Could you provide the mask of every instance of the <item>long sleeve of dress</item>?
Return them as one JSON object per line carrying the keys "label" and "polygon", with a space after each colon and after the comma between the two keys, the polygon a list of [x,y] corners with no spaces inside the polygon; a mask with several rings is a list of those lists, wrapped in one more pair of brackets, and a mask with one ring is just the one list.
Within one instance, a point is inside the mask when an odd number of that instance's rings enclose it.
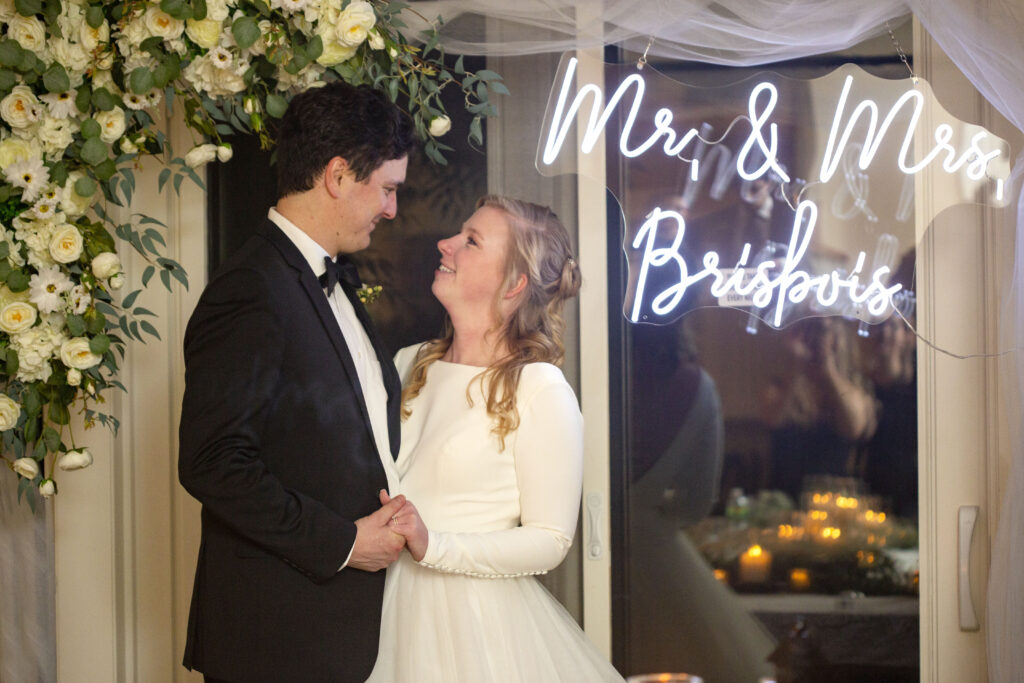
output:
{"label": "long sleeve of dress", "polygon": [[544,573],[557,566],[564,558],[571,544],[578,518],[582,486],[583,446],[582,417],[571,389],[560,376],[557,381],[545,384],[520,406],[520,424],[512,439],[507,440],[514,449],[516,476],[520,497],[520,526],[512,529],[480,533],[430,532],[427,551],[420,564],[439,571],[491,578],[501,578]]}

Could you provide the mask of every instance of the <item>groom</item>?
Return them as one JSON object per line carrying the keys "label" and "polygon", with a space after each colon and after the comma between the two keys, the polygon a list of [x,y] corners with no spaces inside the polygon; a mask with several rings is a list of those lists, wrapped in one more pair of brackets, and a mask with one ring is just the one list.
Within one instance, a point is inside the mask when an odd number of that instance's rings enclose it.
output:
{"label": "groom", "polygon": [[372,670],[377,651],[385,568],[396,559],[405,541],[386,525],[404,501],[401,495],[382,507],[378,493],[397,482],[394,459],[399,449],[400,381],[356,293],[358,278],[344,256],[365,249],[379,220],[396,216],[396,191],[405,178],[408,154],[414,143],[411,120],[376,90],[335,82],[294,97],[281,123],[277,145],[278,203],[244,246],[212,277],[189,323],[185,337],[186,385],[180,427],[179,479],[202,504],[202,533],[183,665],[205,673],[205,680],[235,683],[298,681],[363,682]]}

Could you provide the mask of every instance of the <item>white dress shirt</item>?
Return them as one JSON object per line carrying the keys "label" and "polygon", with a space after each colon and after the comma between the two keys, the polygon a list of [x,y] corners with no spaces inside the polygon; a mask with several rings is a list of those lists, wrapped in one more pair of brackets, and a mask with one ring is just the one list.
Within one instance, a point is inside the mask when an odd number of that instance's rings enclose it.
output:
{"label": "white dress shirt", "polygon": [[[396,491],[400,482],[391,452],[387,416],[387,392],[384,385],[382,371],[373,346],[350,301],[338,283],[332,292],[326,293],[327,300],[334,314],[355,366],[379,455],[386,474],[389,491]],[[335,258],[313,239],[272,207],[268,213],[268,218],[280,228],[301,253],[317,278],[325,272],[324,257]],[[351,556],[351,552],[341,568],[346,566]]]}

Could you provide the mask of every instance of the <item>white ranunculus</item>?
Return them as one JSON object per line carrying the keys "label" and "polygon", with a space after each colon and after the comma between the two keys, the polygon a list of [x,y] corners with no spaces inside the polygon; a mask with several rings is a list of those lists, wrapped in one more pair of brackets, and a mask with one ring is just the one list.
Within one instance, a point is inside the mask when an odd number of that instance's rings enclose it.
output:
{"label": "white ranunculus", "polygon": [[5,170],[14,163],[27,160],[41,155],[41,150],[33,148],[32,141],[12,136],[0,142],[0,170]]}
{"label": "white ranunculus", "polygon": [[57,493],[56,485],[53,479],[48,478],[40,482],[39,487],[39,494],[48,499]]}
{"label": "white ranunculus", "polygon": [[85,370],[95,366],[101,362],[102,358],[101,356],[92,352],[89,345],[89,339],[85,337],[76,337],[66,341],[61,345],[60,352],[60,357],[65,366],[80,370]]}
{"label": "white ranunculus", "polygon": [[8,37],[13,38],[25,49],[34,52],[40,52],[46,45],[46,31],[45,24],[36,17],[24,17],[19,14],[8,22]]}
{"label": "white ranunculus", "polygon": [[95,118],[101,127],[101,139],[109,144],[114,142],[124,134],[126,127],[124,111],[120,108],[116,106],[113,110],[96,113]]}
{"label": "white ranunculus", "polygon": [[362,0],[354,0],[339,15],[335,28],[338,42],[347,47],[358,47],[367,39],[369,30],[376,24],[376,16],[371,4]]}
{"label": "white ranunculus", "polygon": [[93,463],[93,458],[87,447],[68,451],[60,456],[57,461],[57,465],[61,470],[70,471],[86,468]]}
{"label": "white ranunculus", "polygon": [[27,479],[33,479],[39,475],[40,471],[38,463],[35,459],[25,457],[16,459],[13,464],[14,471],[19,475]]}
{"label": "white ranunculus", "polygon": [[30,328],[37,321],[37,312],[34,306],[25,302],[15,301],[4,306],[0,311],[0,330],[9,334],[16,334],[24,331]]}
{"label": "white ranunculus", "polygon": [[13,128],[18,129],[28,128],[39,119],[41,112],[41,105],[29,86],[23,85],[16,85],[9,94],[0,101],[0,117]]}
{"label": "white ranunculus", "polygon": [[207,19],[197,20],[191,19],[186,21],[185,34],[197,45],[204,49],[209,49],[218,45],[220,37],[224,29],[222,21],[217,20],[210,18],[208,13]]}
{"label": "white ranunculus", "polygon": [[76,387],[80,385],[82,380],[82,375],[80,371],[73,368],[68,370],[66,376],[68,386]]}
{"label": "white ranunculus", "polygon": [[151,36],[158,36],[166,40],[175,39],[181,36],[185,27],[183,21],[172,17],[168,14],[160,10],[158,6],[151,6],[146,12],[144,16],[144,20],[146,28]]}
{"label": "white ranunculus", "polygon": [[120,260],[117,254],[112,252],[103,252],[94,257],[91,263],[91,269],[95,277],[99,279],[107,279],[121,272],[122,268]]}
{"label": "white ranunculus", "polygon": [[66,224],[58,230],[52,237],[49,247],[50,255],[56,262],[64,264],[74,262],[81,256],[84,244],[81,233],[74,225]]}
{"label": "white ranunculus", "polygon": [[209,143],[196,146],[186,154],[185,159],[186,164],[192,168],[197,168],[217,159],[217,145]]}
{"label": "white ranunculus", "polygon": [[451,127],[451,121],[449,117],[443,115],[434,118],[430,121],[429,132],[432,137],[440,137],[447,133]]}
{"label": "white ranunculus", "polygon": [[13,17],[18,16],[15,6],[14,0],[0,0],[0,21],[6,22],[10,21]]}
{"label": "white ranunculus", "polygon": [[0,431],[6,431],[15,427],[21,413],[21,408],[19,404],[5,394],[0,393]]}

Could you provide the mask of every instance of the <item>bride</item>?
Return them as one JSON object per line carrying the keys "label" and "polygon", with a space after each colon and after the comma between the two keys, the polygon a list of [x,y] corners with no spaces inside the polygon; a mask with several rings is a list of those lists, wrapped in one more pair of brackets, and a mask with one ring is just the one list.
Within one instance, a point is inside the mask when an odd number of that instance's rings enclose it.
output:
{"label": "bride", "polygon": [[549,209],[513,199],[485,196],[457,235],[439,242],[440,261],[431,290],[449,314],[445,337],[399,351],[395,361],[404,384],[402,447],[397,461],[403,493],[409,501],[392,519],[391,528],[405,537],[408,550],[387,572],[378,658],[370,682],[622,681],[621,677],[591,643],[563,607],[533,578],[559,565],[569,549],[576,526],[582,483],[582,420],[574,394],[556,365],[562,360],[563,303],[580,289],[580,275],[565,228]]}

